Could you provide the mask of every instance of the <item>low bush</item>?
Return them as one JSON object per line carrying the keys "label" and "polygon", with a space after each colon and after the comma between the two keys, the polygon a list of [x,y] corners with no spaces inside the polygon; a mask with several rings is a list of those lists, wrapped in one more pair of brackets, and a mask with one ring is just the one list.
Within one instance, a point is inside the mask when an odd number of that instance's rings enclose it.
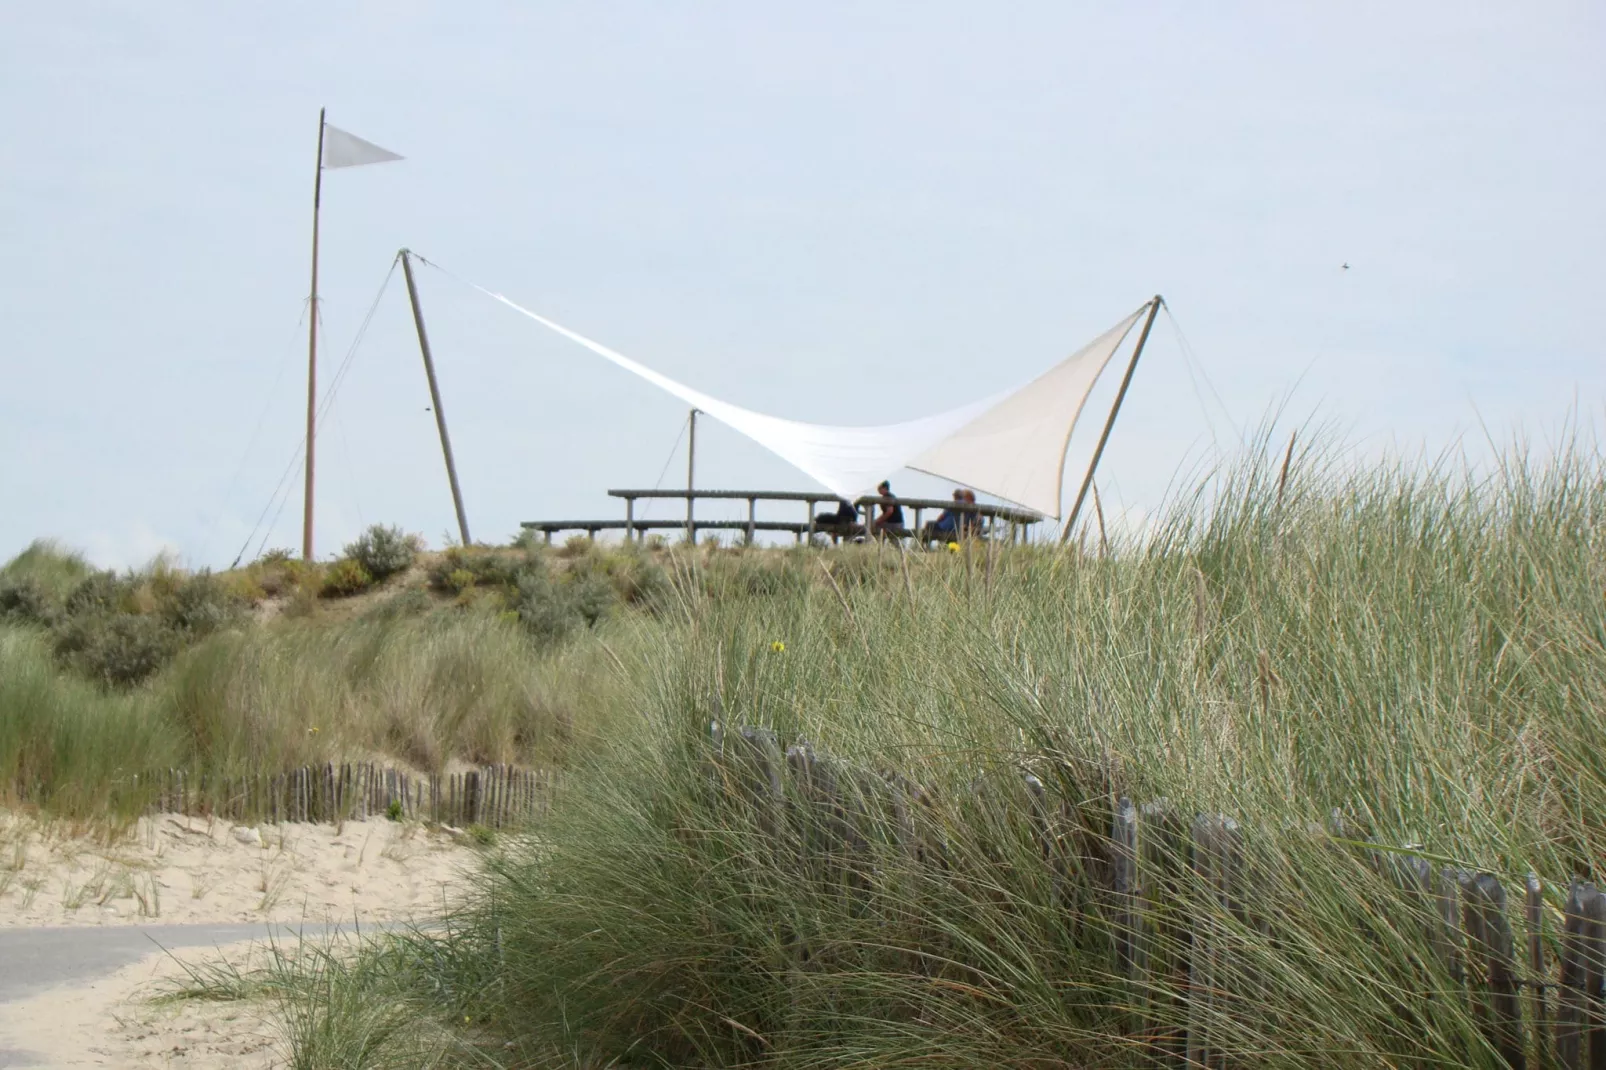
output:
{"label": "low bush", "polygon": [[352,558],[342,558],[330,565],[323,573],[319,588],[320,595],[324,597],[346,597],[360,593],[373,586],[374,578],[360,562]]}
{"label": "low bush", "polygon": [[300,591],[309,590],[316,592],[321,581],[321,571],[317,565],[298,559],[282,559],[270,560],[265,558],[252,564],[246,572],[255,582],[267,597],[277,597],[292,596]]}
{"label": "low bush", "polygon": [[46,589],[39,581],[31,577],[0,579],[0,622],[48,627],[54,624],[59,614]]}
{"label": "low bush", "polygon": [[199,638],[219,629],[237,623],[245,613],[246,604],[225,585],[205,571],[187,577],[177,584],[161,607],[161,615],[170,626],[191,639]]}
{"label": "low bush", "polygon": [[471,587],[512,587],[519,571],[531,557],[530,553],[477,546],[473,547],[450,547],[442,553],[430,568],[429,579],[431,587],[444,593],[457,594]]}
{"label": "low bush", "polygon": [[560,586],[566,589],[565,593],[573,612],[589,627],[594,627],[611,612],[618,603],[618,597],[612,584],[600,576],[593,574],[579,576]]}
{"label": "low bush", "polygon": [[587,535],[575,534],[566,539],[562,546],[556,552],[557,556],[564,559],[573,559],[587,556],[595,551],[595,541]]}
{"label": "low bush", "polygon": [[132,608],[133,584],[131,580],[119,577],[113,570],[98,571],[83,579],[72,591],[66,599],[65,608],[69,615],[97,614],[117,612]]}
{"label": "low bush", "polygon": [[420,547],[420,540],[403,532],[400,527],[375,524],[369,527],[353,542],[344,548],[344,558],[356,561],[374,581],[382,581],[411,567]]}
{"label": "low bush", "polygon": [[85,675],[113,687],[128,687],[145,681],[166,665],[182,646],[182,636],[162,616],[112,613],[77,616],[71,619],[57,633],[55,649],[59,659]]}

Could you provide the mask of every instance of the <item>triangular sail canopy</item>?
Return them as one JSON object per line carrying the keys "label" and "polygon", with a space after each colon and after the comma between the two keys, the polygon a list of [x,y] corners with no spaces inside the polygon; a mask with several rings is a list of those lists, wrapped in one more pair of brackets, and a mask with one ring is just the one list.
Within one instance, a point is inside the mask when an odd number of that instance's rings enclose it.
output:
{"label": "triangular sail canopy", "polygon": [[987,408],[966,425],[904,464],[910,468],[944,477],[1054,517],[1061,516],[1064,466],[1071,433],[1095,382],[1145,309],[1142,308],[1036,379]]}
{"label": "triangular sail canopy", "polygon": [[915,420],[881,426],[847,427],[794,421],[749,410],[695,390],[493,292],[476,286],[485,294],[653,384],[761,444],[837,494],[847,498],[869,491],[881,480],[906,467],[942,477],[1054,517],[1060,516],[1064,458],[1072,429],[1096,379],[1148,306],[1142,307],[1047,372],[1015,391],[984,398],[953,410]]}

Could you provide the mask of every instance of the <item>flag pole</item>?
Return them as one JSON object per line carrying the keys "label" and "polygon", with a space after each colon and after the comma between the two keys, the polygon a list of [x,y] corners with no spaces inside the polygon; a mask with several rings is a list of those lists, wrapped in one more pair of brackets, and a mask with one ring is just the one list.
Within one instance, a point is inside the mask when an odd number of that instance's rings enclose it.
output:
{"label": "flag pole", "polygon": [[307,420],[305,447],[305,479],[303,533],[303,559],[309,563],[313,560],[315,444],[316,420],[316,372],[318,309],[318,272],[319,220],[321,205],[321,182],[326,109],[320,108],[316,175],[315,179],[312,242],[311,291],[309,319]]}
{"label": "flag pole", "polygon": [[462,544],[465,548],[472,545],[462,497],[428,339],[412,268],[410,250],[402,249],[399,253],[426,374],[446,467]]}
{"label": "flag pole", "polygon": [[1149,335],[1150,330],[1163,301],[1161,295],[1156,295],[1149,304],[1149,309],[1143,328],[1094,452],[1088,469],[1078,493],[1061,537],[1062,544],[1068,540],[1077,520],[1080,510],[1092,484],[1096,470]]}

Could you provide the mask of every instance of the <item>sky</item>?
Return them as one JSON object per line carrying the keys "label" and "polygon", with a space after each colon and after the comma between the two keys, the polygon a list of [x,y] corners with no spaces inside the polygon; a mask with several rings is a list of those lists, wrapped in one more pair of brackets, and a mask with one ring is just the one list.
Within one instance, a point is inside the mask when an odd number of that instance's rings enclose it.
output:
{"label": "sky", "polygon": [[[1313,422],[1336,428],[1358,456],[1437,454],[1606,422],[1606,57],[1606,8],[1598,3],[955,3],[361,3],[55,2],[8,6],[0,71],[0,560],[47,536],[121,569],[166,551],[192,567],[223,567],[262,548],[299,547],[312,190],[318,115],[407,159],[325,174],[322,229],[320,383],[341,379],[318,441],[317,553],[327,558],[371,522],[397,523],[439,546],[456,526],[395,252],[407,246],[451,273],[421,266],[418,279],[474,538],[502,542],[526,519],[623,516],[608,487],[685,485],[683,405],[482,296],[465,279],[506,295],[676,378],[744,406],[816,423],[885,423],[935,412],[1028,380],[1159,293],[1167,300],[1098,473],[1109,514],[1140,523],[1185,475],[1240,449],[1244,434],[1275,418],[1274,440]],[[806,476],[706,419],[696,445],[699,486],[816,489]],[[1118,377],[1105,376],[1072,440],[1068,473],[1085,467]],[[946,496],[946,483],[901,473],[897,490]]]}

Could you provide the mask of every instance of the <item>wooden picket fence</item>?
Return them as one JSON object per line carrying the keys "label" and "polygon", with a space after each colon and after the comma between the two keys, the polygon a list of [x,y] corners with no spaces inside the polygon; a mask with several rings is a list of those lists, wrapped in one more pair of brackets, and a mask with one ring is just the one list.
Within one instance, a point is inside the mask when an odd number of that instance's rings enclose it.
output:
{"label": "wooden picket fence", "polygon": [[[1093,854],[1069,865],[1067,842],[1082,838],[1036,776],[1021,772],[1019,831],[1040,843],[1042,860],[1062,877],[1090,885],[1077,895],[1078,908],[1101,911],[1114,974],[1151,999],[1168,1000],[1166,1029],[1133,1014],[1132,1037],[1157,1066],[1217,1068],[1234,1064],[1212,1037],[1222,1016],[1254,1014],[1255,968],[1232,961],[1244,930],[1275,939],[1274,912],[1261,906],[1241,828],[1228,816],[1201,814],[1188,819],[1163,799],[1140,806],[1118,798],[1108,830],[1095,828]],[[1606,1070],[1606,896],[1590,882],[1570,880],[1558,927],[1534,874],[1510,894],[1498,876],[1434,864],[1412,852],[1359,841],[1334,814],[1326,831],[1333,850],[1352,852],[1430,924],[1430,942],[1452,984],[1449,997],[1466,1001],[1490,1047],[1507,1067]],[[742,728],[731,734],[713,725],[713,776],[724,799],[750,812],[760,834],[802,846],[798,864],[811,873],[835,871],[834,884],[850,896],[868,880],[861,866],[869,841],[891,829],[903,856],[921,865],[945,869],[942,834],[919,822],[933,795],[903,776],[871,773],[818,753],[804,740],[783,749],[768,729]]]}
{"label": "wooden picket fence", "polygon": [[216,816],[238,822],[333,822],[392,816],[455,826],[477,825],[498,828],[524,823],[547,813],[553,780],[551,771],[519,769],[509,765],[490,765],[458,773],[420,775],[374,763],[330,763],[282,772],[223,777],[169,769],[145,778],[157,780],[153,811],[198,816]]}

